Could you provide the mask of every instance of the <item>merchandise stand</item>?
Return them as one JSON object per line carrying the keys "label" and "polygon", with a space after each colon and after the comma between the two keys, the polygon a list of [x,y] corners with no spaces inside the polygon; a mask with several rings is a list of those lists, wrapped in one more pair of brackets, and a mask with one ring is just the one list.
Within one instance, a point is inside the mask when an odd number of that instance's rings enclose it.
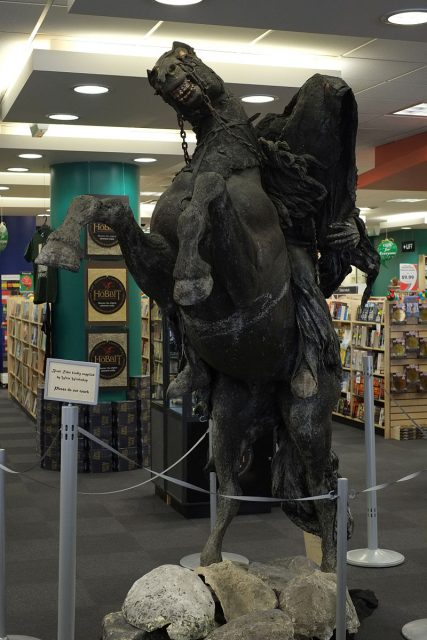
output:
{"label": "merchandise stand", "polygon": [[[215,472],[209,472],[209,479],[210,501],[210,530],[212,531],[215,527],[217,515],[217,480]],[[194,553],[183,557],[180,561],[180,566],[193,570],[200,566],[200,553]],[[244,556],[238,554],[226,552],[222,552],[222,558],[228,560],[245,565],[249,565],[249,560]],[[213,421],[209,419],[209,459],[211,459],[213,454],[212,447],[212,437]]]}
{"label": "merchandise stand", "polygon": [[[6,632],[7,623],[6,608],[6,584],[5,551],[5,495],[4,470],[0,468],[0,640],[37,640],[36,638],[24,635],[8,635]],[[0,464],[4,466],[5,464],[5,450],[0,448]]]}
{"label": "merchandise stand", "polygon": [[57,640],[75,640],[75,598],[76,576],[76,529],[77,507],[77,460],[78,438],[78,407],[70,404],[62,407],[61,434],[61,461],[60,484],[60,519],[59,542],[59,572],[58,595],[58,631]]}
{"label": "merchandise stand", "polygon": [[[368,548],[352,550],[347,553],[347,562],[351,565],[366,567],[389,567],[398,565],[404,562],[404,556],[398,552],[378,548],[377,501],[377,491],[367,491],[367,526]],[[367,487],[376,487],[376,468],[373,387],[373,356],[363,356],[363,363],[364,378],[365,426],[366,470]]]}

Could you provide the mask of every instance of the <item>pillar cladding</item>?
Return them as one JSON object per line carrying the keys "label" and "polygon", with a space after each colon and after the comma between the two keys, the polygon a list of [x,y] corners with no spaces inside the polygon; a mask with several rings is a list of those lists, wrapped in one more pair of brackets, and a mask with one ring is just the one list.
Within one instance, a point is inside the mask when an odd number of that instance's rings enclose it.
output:
{"label": "pillar cladding", "polygon": [[[63,221],[71,201],[74,197],[85,194],[90,194],[99,196],[122,195],[128,196],[130,206],[136,219],[139,219],[139,167],[130,164],[103,162],[77,162],[51,165],[51,225],[55,230]],[[58,296],[53,312],[53,357],[74,360],[87,360],[86,303],[85,278],[85,258],[77,274],[61,269],[58,274]],[[129,376],[139,376],[141,372],[141,313],[140,290],[129,273],[128,284],[128,364]],[[126,399],[125,390],[107,390],[100,390],[100,400],[105,401]],[[84,230],[81,235],[81,243],[84,247]]]}

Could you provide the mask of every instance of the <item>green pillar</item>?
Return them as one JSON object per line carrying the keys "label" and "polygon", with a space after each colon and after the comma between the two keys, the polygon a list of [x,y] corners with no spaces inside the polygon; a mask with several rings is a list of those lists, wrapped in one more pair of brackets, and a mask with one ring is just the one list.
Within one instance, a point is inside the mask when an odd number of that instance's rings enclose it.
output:
{"label": "green pillar", "polygon": [[[85,194],[102,195],[127,195],[135,218],[139,220],[139,169],[136,165],[108,162],[77,162],[51,165],[51,227],[55,229],[63,222],[70,203],[74,197]],[[58,273],[58,298],[54,306],[53,323],[54,342],[53,347],[53,357],[74,360],[87,360],[86,323],[84,277],[85,270],[83,262],[78,273],[74,273],[61,269]],[[128,300],[129,376],[137,376],[141,374],[141,314],[140,291],[132,277],[129,274]],[[103,390],[100,394],[100,401],[121,400],[127,399],[125,391],[113,391]],[[83,244],[84,232],[81,233],[81,241]]]}

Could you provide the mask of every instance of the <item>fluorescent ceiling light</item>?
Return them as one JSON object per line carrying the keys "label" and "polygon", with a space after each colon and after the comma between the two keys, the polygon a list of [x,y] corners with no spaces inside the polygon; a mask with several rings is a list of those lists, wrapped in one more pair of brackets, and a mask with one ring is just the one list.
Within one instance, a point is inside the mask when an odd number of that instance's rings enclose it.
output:
{"label": "fluorescent ceiling light", "polygon": [[10,190],[9,189],[11,188],[7,186],[0,186],[0,191]]}
{"label": "fluorescent ceiling light", "polygon": [[269,95],[250,95],[246,96],[243,96],[241,99],[242,102],[258,104],[268,103],[273,101],[277,99],[273,96]]}
{"label": "fluorescent ceiling light", "polygon": [[398,198],[394,199],[388,200],[385,202],[400,203],[414,203],[421,202],[427,200],[424,198]]}
{"label": "fluorescent ceiling light", "polygon": [[161,4],[177,6],[193,5],[201,2],[203,0],[154,0],[157,2]]}
{"label": "fluorescent ceiling light", "polygon": [[404,226],[403,225],[402,230],[408,230],[413,228],[410,226]]}
{"label": "fluorescent ceiling light", "polygon": [[427,217],[427,211],[417,211],[415,212],[406,212],[392,215],[384,216],[380,217],[379,220],[382,221],[393,223],[406,222],[414,220],[423,219]]}
{"label": "fluorescent ceiling light", "polygon": [[157,159],[156,158],[148,157],[137,157],[139,158],[134,158],[134,161],[140,163],[153,163],[157,161]]}
{"label": "fluorescent ceiling light", "polygon": [[37,214],[37,217],[50,217],[50,215],[46,213],[47,214]]}
{"label": "fluorescent ceiling light", "polygon": [[159,197],[164,193],[162,192],[152,192],[148,191],[144,192],[145,191],[139,193],[141,194],[139,195],[144,196],[152,196]]}
{"label": "fluorescent ceiling light", "polygon": [[81,85],[73,88],[74,92],[82,94],[91,95],[96,95],[103,94],[109,92],[109,88],[105,86],[99,85]]}
{"label": "fluorescent ceiling light", "polygon": [[19,154],[18,158],[19,157],[25,159],[38,159],[43,157],[42,154],[34,153],[22,153],[24,154]]}
{"label": "fluorescent ceiling light", "polygon": [[53,120],[57,120],[70,121],[79,119],[79,116],[72,114],[66,114],[58,113],[56,114],[52,114],[48,115],[48,118]]}
{"label": "fluorescent ceiling light", "polygon": [[10,167],[6,169],[8,170],[6,171],[19,173],[24,172],[28,172],[29,170],[28,168],[20,167]]}
{"label": "fluorescent ceiling light", "polygon": [[420,103],[415,105],[414,105],[398,111],[394,112],[393,111],[393,115],[417,116],[423,117],[427,117],[427,103]]}
{"label": "fluorescent ceiling light", "polygon": [[359,211],[361,212],[365,212],[365,213],[370,211],[373,209],[370,207],[359,207]]}
{"label": "fluorescent ceiling light", "polygon": [[423,24],[427,23],[427,10],[410,10],[408,11],[403,11],[395,12],[386,16],[385,17],[385,21],[394,25],[411,26]]}

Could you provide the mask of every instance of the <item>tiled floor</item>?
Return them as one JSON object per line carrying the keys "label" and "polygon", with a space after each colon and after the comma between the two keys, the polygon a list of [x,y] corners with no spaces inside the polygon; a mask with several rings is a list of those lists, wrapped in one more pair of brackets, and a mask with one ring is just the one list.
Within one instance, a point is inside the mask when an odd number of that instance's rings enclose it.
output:
{"label": "tiled floor", "polygon": [[[187,520],[154,496],[152,487],[146,487],[112,496],[78,496],[78,515],[76,618],[76,640],[99,640],[102,616],[119,609],[131,584],[144,573],[163,563],[178,563],[182,556],[200,550],[210,528],[206,519]],[[56,640],[59,491],[59,474],[36,467],[26,477],[6,476],[6,492],[8,633],[34,636],[43,640]],[[373,589],[380,601],[379,609],[363,623],[357,640],[398,640],[402,626],[407,622],[427,615],[427,473],[410,482],[395,485],[378,494],[380,547],[398,550],[406,556],[406,562],[398,567],[383,569],[348,568],[348,586]],[[304,553],[302,532],[288,521],[277,507],[269,514],[236,517],[227,534],[225,548],[259,561]],[[34,447],[34,425],[15,404],[8,400],[6,391],[0,391],[0,447],[6,449],[8,465],[20,470],[37,463]],[[427,441],[400,442],[377,439],[378,482],[393,480],[417,470],[427,468]],[[363,488],[365,484],[363,432],[347,426],[337,424],[334,429],[334,446],[341,459],[341,474],[349,477],[352,488]],[[79,475],[79,491],[104,491],[127,487],[146,477],[139,471],[101,475]],[[351,502],[356,525],[350,548],[366,547],[365,499],[359,498]],[[32,482],[31,477],[43,483]]]}

